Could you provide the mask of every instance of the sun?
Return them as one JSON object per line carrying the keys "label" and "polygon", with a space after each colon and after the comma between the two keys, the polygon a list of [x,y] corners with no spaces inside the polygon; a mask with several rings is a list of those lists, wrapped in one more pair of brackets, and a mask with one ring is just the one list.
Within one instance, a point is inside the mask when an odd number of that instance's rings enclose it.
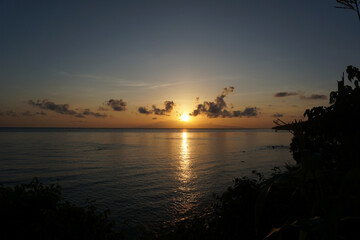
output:
{"label": "sun", "polygon": [[185,122],[189,121],[190,117],[188,114],[183,114],[180,116],[180,120]]}

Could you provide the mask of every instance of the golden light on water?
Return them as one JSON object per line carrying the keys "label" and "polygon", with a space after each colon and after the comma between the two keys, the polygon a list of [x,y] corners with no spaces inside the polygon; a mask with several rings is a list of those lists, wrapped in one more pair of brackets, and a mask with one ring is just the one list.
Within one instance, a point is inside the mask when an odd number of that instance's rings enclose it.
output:
{"label": "golden light on water", "polygon": [[190,210],[196,205],[196,199],[198,194],[195,187],[194,182],[195,177],[193,172],[192,165],[191,149],[189,145],[188,138],[188,132],[182,132],[181,142],[179,156],[178,174],[177,178],[178,178],[180,184],[178,189],[180,194],[179,198],[177,200],[177,210],[179,214],[186,214]]}
{"label": "golden light on water", "polygon": [[184,183],[188,182],[190,178],[191,174],[189,166],[190,165],[189,152],[189,148],[187,140],[187,132],[183,132],[182,135],[182,140],[180,156],[180,180]]}
{"label": "golden light on water", "polygon": [[186,122],[190,120],[190,118],[189,114],[183,114],[180,116],[180,120]]}

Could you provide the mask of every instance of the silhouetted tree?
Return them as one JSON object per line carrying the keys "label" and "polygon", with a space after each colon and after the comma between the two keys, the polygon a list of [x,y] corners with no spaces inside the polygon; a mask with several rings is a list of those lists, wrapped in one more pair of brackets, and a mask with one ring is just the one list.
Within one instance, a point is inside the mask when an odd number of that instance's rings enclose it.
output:
{"label": "silhouetted tree", "polygon": [[309,151],[314,152],[319,160],[320,166],[325,168],[346,169],[351,168],[356,166],[360,166],[360,155],[358,150],[360,146],[360,130],[359,126],[360,118],[360,89],[359,84],[360,76],[360,72],[358,68],[352,66],[348,66],[346,71],[350,82],[355,86],[345,85],[344,75],[338,83],[338,90],[330,93],[330,107],[319,106],[305,111],[304,116],[308,118],[307,122],[303,122],[296,124],[290,124],[286,126],[293,131],[294,137],[291,144],[291,150],[296,161],[301,162],[302,156],[302,152]]}
{"label": "silhouetted tree", "polygon": [[359,10],[360,1],[356,0],[335,0],[341,5],[339,6],[334,6],[337,8],[343,9],[352,10],[356,12],[359,20],[360,22],[360,8]]}

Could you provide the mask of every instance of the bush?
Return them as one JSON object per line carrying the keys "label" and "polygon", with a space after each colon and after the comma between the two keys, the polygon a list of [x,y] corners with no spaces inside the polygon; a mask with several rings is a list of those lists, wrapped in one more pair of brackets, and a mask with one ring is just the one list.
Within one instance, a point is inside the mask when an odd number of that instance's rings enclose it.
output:
{"label": "bush", "polygon": [[0,239],[119,239],[121,235],[112,230],[113,224],[108,218],[109,211],[98,212],[95,206],[91,204],[84,208],[78,207],[71,203],[62,199],[60,185],[43,186],[36,177],[28,184],[24,184],[13,187],[0,187],[0,210],[1,214],[0,233]]}

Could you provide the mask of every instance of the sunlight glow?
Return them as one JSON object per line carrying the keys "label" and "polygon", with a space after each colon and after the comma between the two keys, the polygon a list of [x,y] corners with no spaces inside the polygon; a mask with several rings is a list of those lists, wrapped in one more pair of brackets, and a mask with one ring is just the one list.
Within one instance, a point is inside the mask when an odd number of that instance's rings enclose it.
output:
{"label": "sunlight glow", "polygon": [[180,120],[185,121],[185,122],[189,121],[190,117],[189,114],[183,114],[180,116]]}

